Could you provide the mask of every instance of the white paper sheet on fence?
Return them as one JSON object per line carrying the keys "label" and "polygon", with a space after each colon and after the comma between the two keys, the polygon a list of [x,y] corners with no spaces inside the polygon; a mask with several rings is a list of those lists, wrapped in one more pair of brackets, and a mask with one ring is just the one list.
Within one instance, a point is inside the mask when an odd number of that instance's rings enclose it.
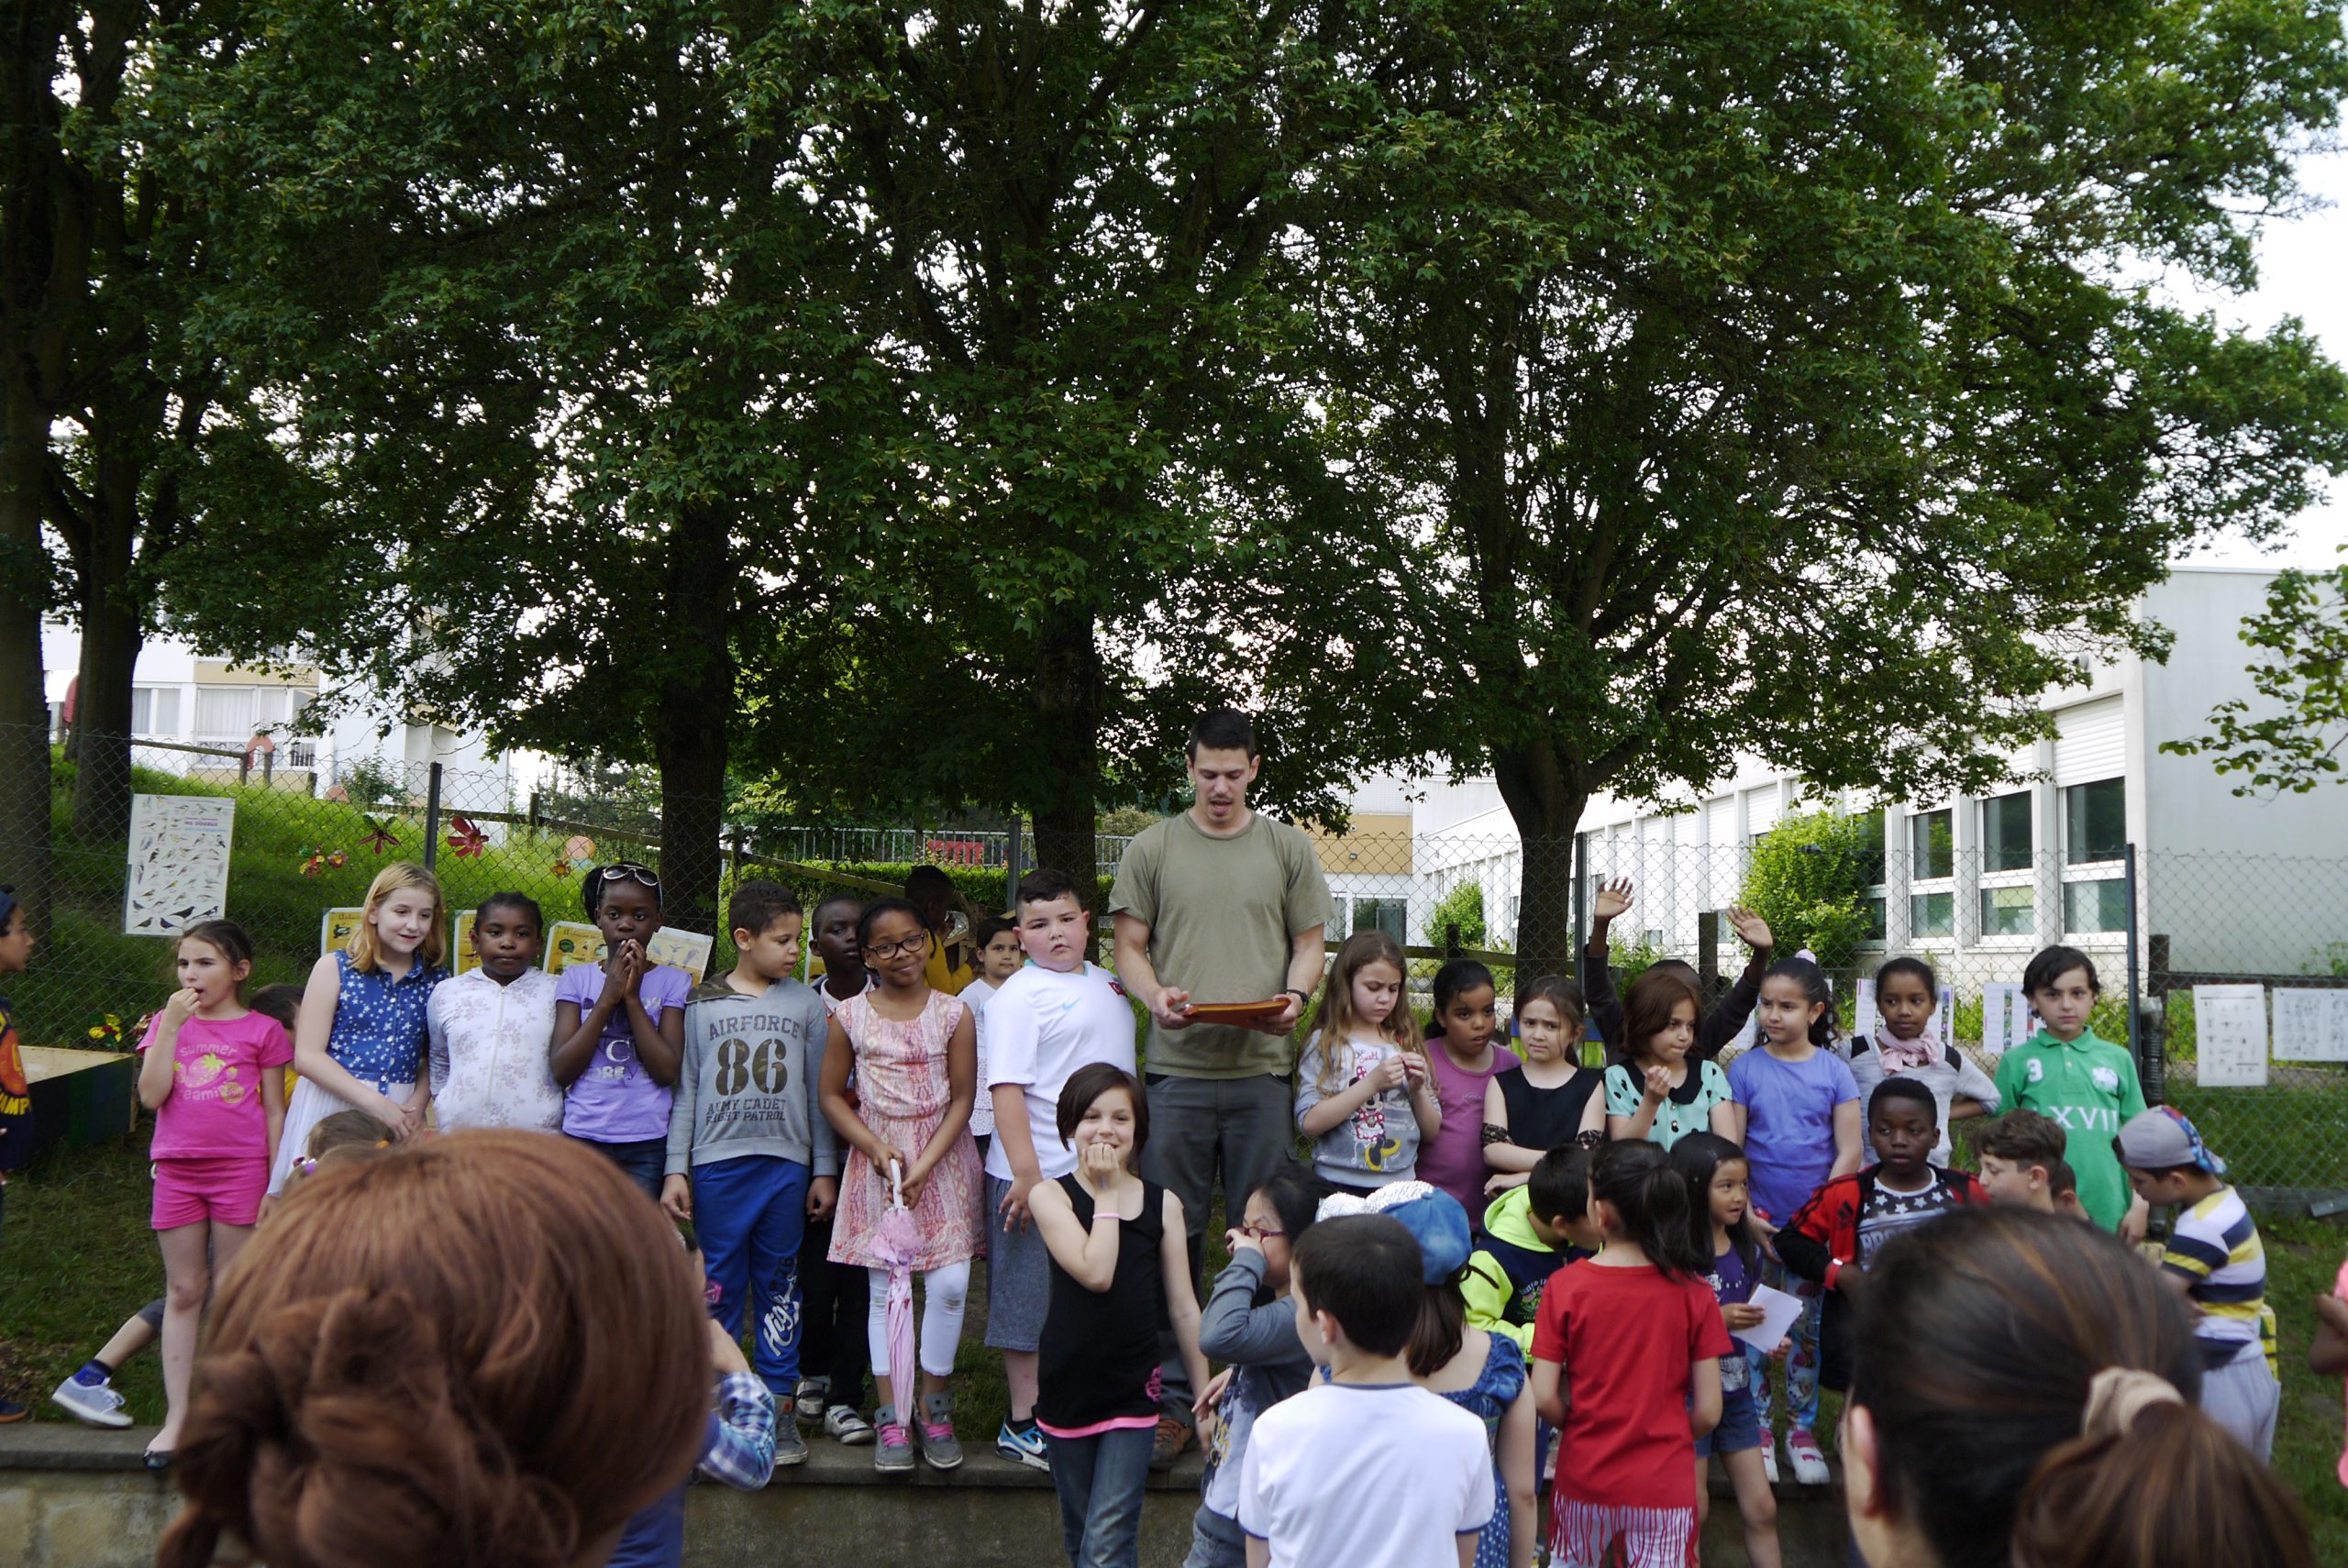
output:
{"label": "white paper sheet on fence", "polygon": [[2010,982],[1989,982],[1983,986],[1983,1030],[1982,1049],[1984,1056],[1993,1064],[2009,1050],[2023,1044],[2037,1032],[2037,1021],[2020,984]]}
{"label": "white paper sheet on fence", "polygon": [[2268,1034],[2264,987],[2256,985],[2220,985],[2193,987],[2198,1083],[2202,1087],[2265,1087],[2268,1081]]}
{"label": "white paper sheet on fence", "polygon": [[2348,989],[2278,988],[2273,992],[2272,1054],[2276,1060],[2319,1062],[2348,1062]]}
{"label": "white paper sheet on fence", "polygon": [[169,936],[195,922],[224,917],[236,801],[227,797],[133,795],[123,925],[124,934]]}
{"label": "white paper sheet on fence", "polygon": [[[1876,1005],[1876,986],[1873,977],[1861,977],[1856,984],[1853,1033],[1874,1041],[1882,1036],[1884,1027]],[[1927,1021],[1926,1034],[1944,1050],[1952,1043],[1954,1037],[1955,994],[1951,987],[1942,986],[1935,1010]]]}
{"label": "white paper sheet on fence", "polygon": [[1749,1304],[1761,1308],[1767,1315],[1758,1327],[1733,1331],[1733,1337],[1768,1354],[1785,1339],[1802,1309],[1803,1302],[1794,1295],[1763,1285],[1755,1287]]}
{"label": "white paper sheet on fence", "polygon": [[[698,984],[705,979],[714,950],[713,937],[665,926],[655,933],[647,950],[655,965],[666,965],[684,970]],[[558,974],[573,963],[601,961],[604,945],[599,928],[581,922],[555,922],[548,930],[543,966],[548,973]]]}

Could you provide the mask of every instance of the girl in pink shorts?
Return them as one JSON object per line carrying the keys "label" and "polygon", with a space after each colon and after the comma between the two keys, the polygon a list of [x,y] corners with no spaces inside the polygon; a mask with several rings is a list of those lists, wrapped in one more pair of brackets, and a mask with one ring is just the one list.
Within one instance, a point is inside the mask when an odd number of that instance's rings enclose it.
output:
{"label": "girl in pink shorts", "polygon": [[166,1419],[145,1455],[150,1470],[167,1467],[185,1415],[198,1324],[216,1274],[227,1268],[260,1219],[286,1107],[282,1069],[293,1060],[293,1047],[282,1024],[242,1005],[239,989],[252,968],[252,944],[241,927],[224,920],[192,924],[180,936],[175,966],[180,986],[155,1019],[139,1048],[145,1055],[138,1084],[141,1102],[155,1112],[153,1229],[158,1232],[168,1280],[161,1347],[168,1407]]}

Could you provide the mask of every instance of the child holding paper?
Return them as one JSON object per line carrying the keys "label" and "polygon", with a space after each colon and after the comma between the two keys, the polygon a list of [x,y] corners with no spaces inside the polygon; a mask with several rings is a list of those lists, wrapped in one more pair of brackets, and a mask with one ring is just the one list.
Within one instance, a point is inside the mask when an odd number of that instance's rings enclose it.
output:
{"label": "child holding paper", "polygon": [[1788,1273],[1820,1286],[1825,1290],[1821,1338],[1821,1385],[1840,1391],[1850,1386],[1849,1305],[1862,1288],[1866,1268],[1889,1239],[1958,1208],[1989,1203],[1988,1194],[1973,1176],[1932,1165],[1929,1156],[1939,1137],[1937,1101],[1931,1088],[1914,1079],[1892,1077],[1877,1086],[1867,1105],[1867,1129],[1877,1164],[1828,1182],[1776,1237],[1775,1247]]}
{"label": "child holding paper", "polygon": [[[1750,1215],[1750,1167],[1739,1144],[1708,1132],[1690,1132],[1671,1148],[1671,1165],[1689,1184],[1691,1238],[1712,1266],[1704,1280],[1720,1304],[1723,1325],[1733,1336],[1763,1328],[1768,1313],[1753,1300],[1762,1286],[1760,1247]],[[1722,1412],[1718,1426],[1695,1441],[1699,1529],[1709,1511],[1708,1473],[1711,1457],[1718,1456],[1735,1490],[1751,1568],[1779,1568],[1781,1557],[1776,1525],[1776,1499],[1762,1461],[1764,1441],[1744,1342],[1721,1359]],[[1784,1355],[1791,1344],[1781,1337],[1771,1354]]]}

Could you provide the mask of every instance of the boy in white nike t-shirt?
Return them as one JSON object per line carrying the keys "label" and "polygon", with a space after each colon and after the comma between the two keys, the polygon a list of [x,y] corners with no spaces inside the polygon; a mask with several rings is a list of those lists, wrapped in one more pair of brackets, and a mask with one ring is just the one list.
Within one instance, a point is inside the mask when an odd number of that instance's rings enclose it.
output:
{"label": "boy in white nike t-shirt", "polygon": [[1329,1369],[1329,1378],[1258,1414],[1242,1463],[1239,1511],[1250,1568],[1426,1568],[1453,1562],[1468,1568],[1495,1503],[1484,1423],[1464,1408],[1412,1383],[1404,1355],[1423,1300],[1420,1248],[1408,1229],[1389,1215],[1364,1214],[1320,1220],[1295,1243],[1290,1273],[1300,1337],[1315,1363]]}
{"label": "boy in white nike t-shirt", "polygon": [[1049,1256],[1028,1212],[1027,1198],[1036,1185],[1073,1172],[1077,1156],[1059,1137],[1057,1118],[1060,1092],[1076,1070],[1097,1062],[1135,1072],[1135,1018],[1115,977],[1084,958],[1089,915],[1075,883],[1061,872],[1042,868],[1023,877],[1016,890],[1016,931],[1029,963],[1005,979],[986,1003],[987,1082],[995,1115],[995,1133],[985,1160],[990,1242],[987,1345],[1003,1352],[1011,1416],[997,1438],[997,1452],[1017,1463],[1048,1470],[1043,1438],[1035,1422],[1039,1344],[1049,1289]]}

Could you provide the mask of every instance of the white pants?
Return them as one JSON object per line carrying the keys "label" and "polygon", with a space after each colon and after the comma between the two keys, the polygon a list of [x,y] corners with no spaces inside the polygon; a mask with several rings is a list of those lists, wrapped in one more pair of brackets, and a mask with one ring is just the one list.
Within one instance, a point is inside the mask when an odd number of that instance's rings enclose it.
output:
{"label": "white pants", "polygon": [[2202,1411],[2237,1438],[2263,1462],[2270,1460],[2279,1408],[2280,1386],[2259,1348],[2254,1344],[2225,1365],[2205,1370],[2200,1402]]}
{"label": "white pants", "polygon": [[[918,1334],[918,1358],[922,1371],[942,1377],[953,1373],[966,1310],[971,1264],[965,1261],[922,1273],[923,1293]],[[888,1269],[870,1268],[868,1336],[872,1375],[892,1377],[887,1327]],[[903,1384],[894,1389],[901,1417],[908,1418],[915,1404],[915,1389]]]}

